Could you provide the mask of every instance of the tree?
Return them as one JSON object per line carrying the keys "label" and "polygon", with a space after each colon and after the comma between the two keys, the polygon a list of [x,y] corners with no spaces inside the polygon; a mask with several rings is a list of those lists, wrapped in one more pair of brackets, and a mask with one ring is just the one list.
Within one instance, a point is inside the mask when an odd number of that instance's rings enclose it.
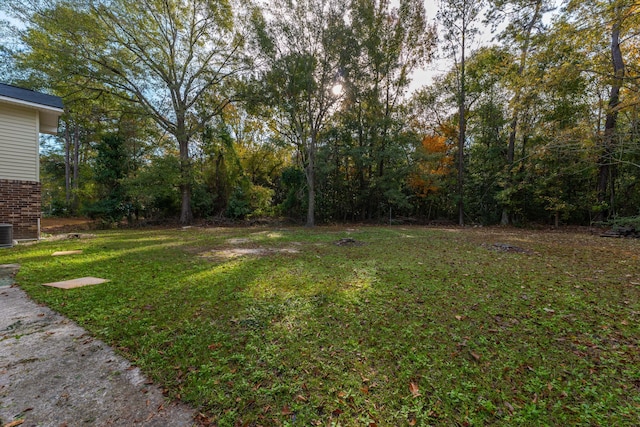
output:
{"label": "tree", "polygon": [[[513,186],[513,171],[515,159],[515,151],[519,120],[522,113],[526,108],[527,90],[534,86],[530,78],[531,74],[527,72],[528,63],[531,49],[534,48],[536,32],[544,30],[541,18],[552,9],[547,0],[491,0],[491,8],[487,19],[495,25],[504,20],[508,20],[507,24],[499,37],[504,44],[517,51],[517,68],[513,76],[511,107],[511,114],[510,129],[507,146],[507,177],[505,181],[507,187]],[[505,225],[511,222],[510,213],[505,205],[502,212],[501,224]]]}
{"label": "tree", "polygon": [[[14,54],[17,48],[17,41],[13,34],[13,27],[9,21],[0,18],[0,74],[3,83],[12,83],[16,78],[16,72]],[[0,6],[0,11],[2,10],[2,6]]]}
{"label": "tree", "polygon": [[[592,52],[586,52],[585,59],[592,62],[588,68],[600,75],[610,88],[605,108],[605,116],[603,126],[599,125],[597,140],[599,151],[597,162],[598,167],[597,188],[597,202],[596,221],[607,220],[609,215],[614,214],[615,184],[616,169],[619,162],[616,156],[617,150],[624,137],[618,128],[620,112],[634,105],[634,102],[625,104],[623,98],[626,90],[636,78],[632,78],[625,63],[625,46],[627,56],[637,49],[638,28],[640,16],[640,8],[636,0],[591,0],[587,1],[569,1],[567,11],[580,19],[579,33],[584,46],[588,46]],[[604,51],[606,55],[593,54],[599,50]]]}
{"label": "tree", "polygon": [[505,85],[514,68],[514,56],[506,49],[496,46],[478,48],[467,61],[467,102],[468,106],[467,135],[470,142],[468,160],[466,164],[466,191],[465,203],[468,213],[472,213],[472,220],[487,224],[494,224],[500,215],[498,202],[500,185],[509,179],[505,172],[507,147],[505,143],[508,133],[508,117],[509,91]]}
{"label": "tree", "polygon": [[127,157],[123,138],[119,135],[109,134],[103,136],[97,147],[97,155],[95,161],[94,171],[99,189],[98,194],[99,198],[96,202],[90,209],[92,215],[100,218],[104,221],[110,223],[118,223],[128,212],[126,204],[127,195],[123,182],[128,173]]}
{"label": "tree", "polygon": [[416,154],[417,159],[415,172],[410,175],[410,184],[416,191],[419,197],[425,198],[431,194],[441,191],[442,181],[449,173],[453,160],[449,154],[450,150],[447,143],[447,137],[436,134],[434,135],[427,135],[423,139],[420,147]]}
{"label": "tree", "polygon": [[162,130],[173,136],[179,148],[181,179],[180,187],[182,202],[180,221],[188,224],[193,218],[191,206],[192,169],[190,151],[190,143],[212,117],[216,116],[230,100],[226,87],[229,80],[243,68],[240,58],[243,39],[233,32],[234,18],[231,4],[226,0],[144,0],[132,2],[126,0],[82,1],[53,1],[35,9],[32,2],[13,0],[14,10],[30,23],[23,41],[35,52],[49,51],[47,68],[69,76],[78,91],[108,92],[127,101],[141,105]]}
{"label": "tree", "polygon": [[[614,148],[616,133],[616,128],[619,112],[618,107],[620,103],[620,93],[624,83],[625,73],[625,65],[621,48],[621,33],[624,16],[629,5],[624,2],[610,2],[608,11],[611,18],[609,27],[611,43],[610,44],[610,53],[612,67],[611,80],[611,86],[601,146],[602,152],[598,161],[599,168],[597,190],[599,204],[605,204],[612,172],[611,170],[612,166],[611,158]],[[604,210],[600,210],[596,220],[601,220],[605,219]]]}
{"label": "tree", "polygon": [[477,31],[475,25],[481,11],[484,2],[475,0],[441,0],[438,18],[444,30],[445,49],[449,56],[455,60],[458,80],[457,94],[458,114],[458,151],[457,156],[458,178],[457,189],[458,203],[458,225],[464,225],[464,155],[466,136],[466,58],[469,45]]}
{"label": "tree", "polygon": [[306,226],[315,226],[316,178],[316,158],[320,134],[342,94],[332,91],[340,82],[339,53],[335,41],[342,27],[345,10],[342,1],[303,0],[295,2],[279,0],[269,4],[269,20],[258,9],[254,9],[253,20],[256,52],[264,66],[261,72],[261,85],[259,91],[263,102],[273,107],[271,111],[274,118],[275,130],[297,148],[305,171],[308,199]]}
{"label": "tree", "polygon": [[360,0],[350,2],[349,15],[353,17],[344,30],[345,39],[340,42],[345,46],[341,55],[341,68],[344,81],[345,95],[342,108],[336,126],[340,126],[340,139],[344,146],[342,154],[353,167],[352,180],[358,181],[351,185],[353,192],[348,198],[354,201],[353,211],[357,211],[360,219],[379,217],[390,210],[407,204],[405,196],[400,193],[408,171],[408,153],[420,144],[421,136],[417,136],[411,141],[403,134],[407,128],[402,108],[413,70],[431,60],[436,39],[434,27],[427,24],[424,2],[420,0],[402,0],[396,9],[389,0]]}

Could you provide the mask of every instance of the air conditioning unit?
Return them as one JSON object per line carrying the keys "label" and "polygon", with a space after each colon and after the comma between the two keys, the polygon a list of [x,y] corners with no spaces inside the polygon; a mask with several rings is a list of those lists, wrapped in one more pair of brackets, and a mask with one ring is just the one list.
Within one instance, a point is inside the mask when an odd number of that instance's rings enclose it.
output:
{"label": "air conditioning unit", "polygon": [[0,248],[9,248],[13,246],[13,228],[12,224],[0,224]]}

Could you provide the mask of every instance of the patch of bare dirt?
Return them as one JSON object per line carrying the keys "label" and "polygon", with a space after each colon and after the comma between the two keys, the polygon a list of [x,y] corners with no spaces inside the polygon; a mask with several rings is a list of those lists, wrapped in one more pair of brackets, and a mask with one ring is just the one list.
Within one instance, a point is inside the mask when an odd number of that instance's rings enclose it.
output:
{"label": "patch of bare dirt", "polygon": [[200,256],[210,259],[226,260],[246,256],[266,256],[276,254],[296,254],[300,252],[298,249],[292,248],[272,248],[256,247],[254,248],[232,248],[212,250],[200,254]]}
{"label": "patch of bare dirt", "polygon": [[95,227],[95,221],[87,218],[42,218],[41,223],[41,231],[45,233],[50,233],[50,234],[85,230],[89,230]]}
{"label": "patch of bare dirt", "polygon": [[493,251],[500,252],[522,253],[525,254],[533,254],[534,252],[530,250],[516,246],[504,243],[495,243],[491,245],[487,244],[482,244],[481,246]]}
{"label": "patch of bare dirt", "polygon": [[338,246],[361,246],[365,244],[352,238],[343,238],[334,243]]}
{"label": "patch of bare dirt", "polygon": [[60,234],[54,235],[44,238],[44,240],[55,241],[62,240],[85,239],[89,239],[94,238],[97,236],[95,234],[85,233],[67,233],[65,234]]}
{"label": "patch of bare dirt", "polygon": [[247,238],[232,238],[227,240],[227,243],[234,245],[245,244],[251,243],[251,239]]}

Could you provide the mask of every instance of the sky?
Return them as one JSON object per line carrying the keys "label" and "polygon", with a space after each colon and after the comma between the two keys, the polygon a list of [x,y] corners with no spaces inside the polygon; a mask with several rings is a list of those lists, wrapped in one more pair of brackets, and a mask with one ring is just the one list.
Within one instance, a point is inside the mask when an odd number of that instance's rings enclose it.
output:
{"label": "sky", "polygon": [[[442,58],[441,50],[438,50],[436,56],[433,61],[422,69],[416,71],[413,75],[413,79],[410,85],[409,91],[412,92],[424,86],[432,83],[435,76],[443,74],[451,69],[452,63],[451,59]],[[428,23],[437,23],[438,0],[425,0],[425,7]],[[484,45],[490,44],[493,34],[487,29],[481,33],[474,45],[471,46],[471,49]],[[399,0],[392,0],[391,5],[399,5]]]}
{"label": "sky", "polygon": [[0,20],[4,20],[9,21],[13,24],[17,24],[20,22],[9,16],[4,11],[0,10]]}
{"label": "sky", "polygon": [[[431,83],[434,76],[442,73],[444,71],[439,68],[445,68],[445,63],[441,60],[434,60],[434,62],[427,65],[424,69],[418,70],[414,73],[410,87],[410,91],[413,91]],[[437,11],[437,2],[434,0],[425,0],[425,6],[428,22],[432,23],[436,21]],[[399,3],[397,0],[393,3]]]}

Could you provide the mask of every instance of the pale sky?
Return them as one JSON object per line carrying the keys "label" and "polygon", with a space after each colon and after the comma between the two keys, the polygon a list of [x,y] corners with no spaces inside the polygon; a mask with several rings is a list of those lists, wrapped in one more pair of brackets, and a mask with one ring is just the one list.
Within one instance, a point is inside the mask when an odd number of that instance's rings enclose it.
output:
{"label": "pale sky", "polygon": [[[444,62],[435,60],[432,64],[427,65],[425,69],[415,72],[410,86],[410,90],[413,91],[432,82],[433,76],[445,71],[437,69],[445,66]],[[438,8],[436,0],[425,0],[425,9],[427,13],[428,22],[431,23],[435,22]]]}
{"label": "pale sky", "polygon": [[[449,59],[438,58],[442,56],[439,49],[433,62],[427,65],[424,69],[418,70],[414,73],[412,81],[410,85],[410,91],[414,91],[426,85],[431,84],[435,76],[446,73],[452,67],[452,61]],[[427,19],[430,24],[436,22],[438,7],[438,0],[425,0],[425,8],[427,15]],[[478,39],[475,46],[470,46],[473,49],[483,44],[489,44],[493,35],[488,31],[483,31],[481,36]],[[399,0],[392,0],[391,5],[399,5]]]}

